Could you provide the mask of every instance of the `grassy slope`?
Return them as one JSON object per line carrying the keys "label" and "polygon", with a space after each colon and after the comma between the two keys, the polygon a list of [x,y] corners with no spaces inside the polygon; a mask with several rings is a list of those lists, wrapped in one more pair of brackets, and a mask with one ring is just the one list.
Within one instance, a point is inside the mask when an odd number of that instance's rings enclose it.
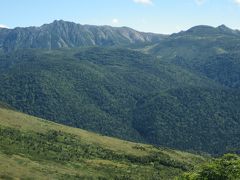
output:
{"label": "grassy slope", "polygon": [[157,178],[170,179],[192,168],[196,164],[205,160],[203,157],[183,152],[167,149],[162,149],[147,145],[129,142],[103,136],[82,130],[61,125],[7,109],[0,108],[0,179],[15,178],[19,177],[26,178],[32,177],[36,179],[69,179],[86,178],[90,179],[94,178],[121,179],[148,179]]}

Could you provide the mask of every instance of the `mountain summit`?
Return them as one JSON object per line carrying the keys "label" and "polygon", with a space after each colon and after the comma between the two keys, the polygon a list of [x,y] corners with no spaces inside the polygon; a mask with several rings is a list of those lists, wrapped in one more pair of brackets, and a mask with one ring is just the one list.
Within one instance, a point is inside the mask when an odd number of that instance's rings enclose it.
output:
{"label": "mountain summit", "polygon": [[214,27],[206,25],[197,25],[199,26],[195,26],[185,31],[181,31],[180,33],[175,33],[170,37],[177,37],[177,38],[185,36],[209,37],[213,37],[228,36],[240,36],[240,32],[238,30],[234,30],[224,25],[221,25],[217,27]]}
{"label": "mountain summit", "polygon": [[55,20],[54,22],[49,24],[45,24],[40,27],[16,28],[8,31],[8,32],[0,30],[0,36],[2,40],[0,42],[0,46],[2,46],[5,51],[9,51],[18,49],[35,48],[47,49],[68,48],[86,46],[113,46],[130,44],[141,43],[148,43],[157,42],[165,36],[156,34],[139,32],[130,28],[126,27],[97,26],[76,24],[76,23],[59,20],[60,21]]}
{"label": "mountain summit", "polygon": [[[18,27],[13,29],[0,29],[0,46],[4,51],[8,52],[19,49],[45,49],[52,50],[50,49],[69,48],[96,46],[129,46],[145,44],[155,44],[160,42],[170,36],[160,34],[140,32],[135,30],[128,27],[115,27],[107,26],[83,25],[61,20],[56,20],[49,24],[45,24],[39,27],[28,27],[22,28]],[[169,37],[178,38],[184,36],[193,36],[204,37],[209,36],[214,37],[218,37],[222,35],[235,36],[240,36],[240,32],[237,30],[233,30],[223,25],[215,28],[210,26],[202,25],[193,27],[188,30],[173,34]]]}

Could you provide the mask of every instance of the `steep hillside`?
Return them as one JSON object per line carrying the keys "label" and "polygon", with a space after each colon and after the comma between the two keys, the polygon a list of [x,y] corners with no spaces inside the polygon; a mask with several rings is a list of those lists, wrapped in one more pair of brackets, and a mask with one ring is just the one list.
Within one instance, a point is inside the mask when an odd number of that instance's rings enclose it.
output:
{"label": "steep hillside", "polygon": [[194,27],[186,31],[171,35],[171,36],[157,45],[149,49],[149,53],[157,55],[162,61],[166,61],[172,63],[181,67],[187,70],[209,78],[226,86],[233,88],[240,88],[240,62],[239,58],[240,56],[239,52],[240,46],[240,32],[236,30],[232,30],[223,25],[216,28],[211,27],[207,26],[200,26]]}
{"label": "steep hillside", "polygon": [[240,149],[240,135],[239,137],[240,123],[239,121],[240,117],[240,92],[237,90],[224,90],[216,89],[194,88],[184,87],[186,88],[172,89],[147,98],[141,101],[138,105],[135,112],[134,128],[140,133],[142,137],[146,138],[146,142],[164,146],[187,150],[206,152],[217,155],[225,153],[234,149]]}
{"label": "steep hillside", "polygon": [[184,172],[191,169],[196,165],[205,161],[205,158],[197,155],[163,148],[156,148],[150,145],[138,144],[107,137],[81,130],[57,124],[10,110],[0,108],[0,179],[7,179],[17,178],[26,179],[110,179],[172,179]]}
{"label": "steep hillside", "polygon": [[19,49],[34,48],[49,49],[66,48],[70,48],[84,46],[109,46],[126,45],[140,43],[149,43],[158,42],[166,36],[150,33],[145,33],[139,32],[130,28],[124,27],[116,28],[118,27],[102,26],[82,25],[71,22],[61,20],[59,21],[55,21],[52,23],[43,25],[40,27],[35,27],[21,28],[9,29],[6,33],[6,31],[0,29],[0,46],[6,51],[10,51]]}
{"label": "steep hillside", "polygon": [[3,44],[4,41],[7,35],[10,31],[9,29],[4,28],[0,28],[0,50],[2,48]]}
{"label": "steep hillside", "polygon": [[[197,26],[185,31],[174,34],[157,45],[153,46],[148,49],[148,53],[158,56],[159,61],[176,65],[196,75],[210,79],[224,86],[217,89],[209,87],[205,88],[183,87],[161,92],[143,99],[136,108],[135,127],[141,135],[148,138],[148,142],[183,149],[191,149],[203,151],[215,154],[220,154],[235,148],[239,150],[240,146],[238,136],[240,124],[239,106],[240,98],[239,90],[240,84],[240,32],[226,27],[223,25],[216,28],[208,26]],[[164,136],[164,142],[160,140]]]}
{"label": "steep hillside", "polygon": [[144,139],[139,134],[132,126],[133,111],[137,103],[141,98],[158,92],[164,90],[192,85],[198,87],[219,87],[215,83],[196,76],[172,65],[168,65],[163,63],[158,63],[156,58],[134,51],[116,48],[88,48],[86,49],[50,51],[41,51],[37,50],[29,51],[20,51],[8,54],[2,55],[0,63],[0,99],[9,104],[17,109],[27,113],[59,122],[65,124],[90,130],[104,134],[119,137],[126,139],[142,141]]}

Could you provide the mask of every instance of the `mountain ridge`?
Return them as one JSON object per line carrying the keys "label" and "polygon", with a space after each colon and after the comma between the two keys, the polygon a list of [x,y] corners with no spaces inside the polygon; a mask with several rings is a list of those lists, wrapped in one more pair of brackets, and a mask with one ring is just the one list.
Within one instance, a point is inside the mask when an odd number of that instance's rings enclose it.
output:
{"label": "mountain ridge", "polygon": [[97,26],[93,25],[83,25],[65,21],[61,20],[55,20],[54,22],[49,24],[45,24],[39,27],[30,27],[22,28],[18,27],[13,29],[8,29],[8,33],[4,34],[0,32],[0,44],[2,41],[2,48],[6,51],[10,51],[18,49],[33,48],[51,49],[64,48],[69,48],[85,46],[114,46],[131,44],[142,43],[150,43],[157,42],[164,38],[167,35],[162,35],[151,33],[140,32],[130,28],[126,27]]}
{"label": "mountain ridge", "polygon": [[237,36],[240,37],[240,31],[236,29],[235,30],[230,28],[223,24],[216,27],[211,26],[207,25],[199,25],[192,27],[187,30],[178,32],[179,33],[174,33],[169,36],[171,38],[175,38],[183,36],[186,36],[197,35],[201,37],[202,36],[213,36],[213,37],[221,35]]}
{"label": "mountain ridge", "polygon": [[191,33],[196,33],[200,32],[203,33],[207,33],[211,32],[212,36],[214,33],[227,34],[231,36],[240,36],[240,30],[234,30],[224,25],[222,25],[215,27],[204,25],[195,26],[185,31],[168,35],[161,34],[148,32],[141,32],[131,28],[123,26],[124,27],[114,27],[107,25],[103,25],[99,26],[95,25],[87,25],[78,24],[73,22],[61,20],[56,20],[51,23],[40,26],[21,27],[17,27],[13,29],[0,29],[0,48],[7,52],[19,49],[33,48],[46,49],[71,48],[91,46],[129,46],[139,44],[154,44],[159,43],[163,40],[169,37],[179,37],[179,35],[183,35]]}

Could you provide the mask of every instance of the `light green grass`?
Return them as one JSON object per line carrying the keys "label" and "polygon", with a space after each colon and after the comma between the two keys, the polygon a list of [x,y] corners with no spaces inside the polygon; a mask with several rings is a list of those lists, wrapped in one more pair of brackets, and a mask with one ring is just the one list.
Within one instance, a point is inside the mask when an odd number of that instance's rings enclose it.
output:
{"label": "light green grass", "polygon": [[[76,146],[90,146],[89,158],[83,154],[67,160],[41,159],[35,152],[30,150],[35,142],[29,140],[21,142],[19,146],[16,137],[11,138],[11,135],[5,138],[5,143],[0,143],[0,179],[16,179],[20,178],[27,179],[77,179],[81,178],[92,179],[99,179],[103,178],[112,179],[171,179],[187,170],[183,167],[190,168],[197,164],[205,161],[204,157],[185,152],[162,148],[156,148],[150,145],[135,143],[112,138],[89,132],[80,129],[69,127],[51,122],[8,109],[0,108],[0,127],[3,130],[10,130],[17,133],[20,133],[21,137],[35,137],[37,141],[45,141],[44,135],[54,131],[63,135],[58,135],[56,139],[47,141],[46,144],[53,143],[53,146],[66,148],[70,148],[69,153],[71,156],[70,149],[76,147],[73,145],[65,144],[59,138],[74,140]],[[47,151],[37,144],[37,151],[48,155],[52,153],[56,156],[58,155],[52,150]],[[102,152],[109,152],[114,157],[110,157],[98,155],[98,149]],[[38,140],[40,134],[43,138]],[[7,148],[12,151],[7,153]],[[159,160],[151,159],[152,156]],[[29,146],[29,142],[33,144]],[[64,153],[69,152],[65,150]],[[32,153],[27,154],[28,151]]]}

